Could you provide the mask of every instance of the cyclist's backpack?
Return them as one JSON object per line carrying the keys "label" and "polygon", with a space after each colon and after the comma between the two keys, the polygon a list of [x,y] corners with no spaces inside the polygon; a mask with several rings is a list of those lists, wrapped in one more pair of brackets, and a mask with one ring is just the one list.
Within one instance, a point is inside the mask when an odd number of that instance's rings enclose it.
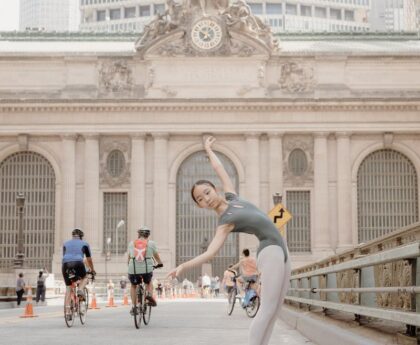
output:
{"label": "cyclist's backpack", "polygon": [[148,242],[148,240],[142,239],[138,239],[134,241],[134,253],[132,253],[133,259],[134,260],[138,262],[142,262],[145,261],[146,257]]}

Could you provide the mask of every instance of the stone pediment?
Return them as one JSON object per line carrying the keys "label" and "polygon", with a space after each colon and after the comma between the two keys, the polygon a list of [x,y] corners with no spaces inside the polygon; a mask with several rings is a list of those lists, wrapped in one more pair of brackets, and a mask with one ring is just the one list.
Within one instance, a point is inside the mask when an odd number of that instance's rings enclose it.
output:
{"label": "stone pediment", "polygon": [[167,0],[167,9],[164,14],[160,14],[146,26],[142,36],[135,42],[136,49],[142,57],[151,56],[173,57],[178,56],[235,56],[244,57],[258,55],[268,56],[278,49],[278,42],[273,37],[270,28],[258,18],[254,16],[245,1],[239,0],[229,5],[221,0],[202,0],[195,2],[191,0],[185,0],[184,4],[179,4],[172,0]]}

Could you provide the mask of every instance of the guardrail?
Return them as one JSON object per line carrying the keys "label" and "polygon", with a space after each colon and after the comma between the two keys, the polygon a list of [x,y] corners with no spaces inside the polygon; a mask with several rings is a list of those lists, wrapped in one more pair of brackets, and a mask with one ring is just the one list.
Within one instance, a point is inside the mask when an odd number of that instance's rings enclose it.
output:
{"label": "guardrail", "polygon": [[286,298],[287,303],[296,304],[300,307],[321,307],[325,311],[330,309],[354,314],[356,320],[360,322],[362,316],[370,317],[402,323],[407,325],[407,334],[415,337],[420,323],[420,267],[418,263],[420,255],[420,222],[394,232],[388,235],[358,246],[339,255],[335,255],[319,262],[293,270],[291,278],[291,287]]}

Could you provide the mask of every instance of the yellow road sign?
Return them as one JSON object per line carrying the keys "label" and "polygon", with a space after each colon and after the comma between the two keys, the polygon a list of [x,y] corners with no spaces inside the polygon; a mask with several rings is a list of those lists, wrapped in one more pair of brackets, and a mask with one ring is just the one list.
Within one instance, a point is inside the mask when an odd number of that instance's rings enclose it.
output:
{"label": "yellow road sign", "polygon": [[275,225],[279,230],[283,237],[284,235],[284,225],[293,217],[290,213],[283,205],[279,203],[274,208],[269,211],[268,215]]}

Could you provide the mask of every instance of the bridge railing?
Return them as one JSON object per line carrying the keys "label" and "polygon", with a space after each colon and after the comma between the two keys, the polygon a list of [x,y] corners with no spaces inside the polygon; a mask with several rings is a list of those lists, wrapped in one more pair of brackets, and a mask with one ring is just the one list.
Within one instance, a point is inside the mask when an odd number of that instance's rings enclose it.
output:
{"label": "bridge railing", "polygon": [[387,235],[364,244],[360,245],[353,249],[292,271],[291,286],[286,299],[289,303],[296,304],[300,307],[320,307],[326,310],[330,309],[354,314],[357,321],[363,316],[398,322],[406,324],[408,333],[414,336],[416,332],[416,327],[420,327],[420,264],[418,264],[420,255],[420,223],[416,223]]}

